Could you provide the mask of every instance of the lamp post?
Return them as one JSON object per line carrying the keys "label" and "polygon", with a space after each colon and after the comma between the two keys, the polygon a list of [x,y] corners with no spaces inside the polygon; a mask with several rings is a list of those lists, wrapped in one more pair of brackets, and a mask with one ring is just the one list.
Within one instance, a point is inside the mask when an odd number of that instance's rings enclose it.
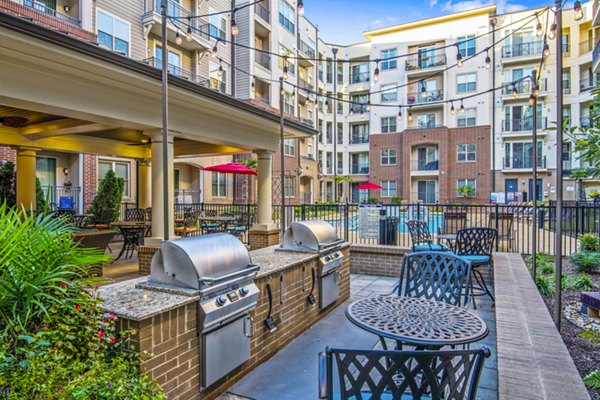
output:
{"label": "lamp post", "polygon": [[[491,131],[492,153],[492,160],[491,183],[491,192],[495,194],[496,180],[495,174],[496,172],[495,164],[496,162],[496,137],[495,139],[496,131],[496,91],[492,89],[492,116]],[[496,70],[496,64],[495,41],[495,31],[497,23],[497,18],[494,16],[490,21],[492,28],[492,88],[496,88],[496,76],[495,78]]]}
{"label": "lamp post", "polygon": [[162,41],[162,91],[162,125],[163,175],[163,191],[165,198],[163,203],[164,233],[163,231],[164,240],[168,240],[170,232],[169,223],[170,219],[169,210],[169,188],[168,141],[169,137],[168,132],[168,55],[167,32],[167,20],[168,0],[162,0],[161,8],[162,27],[161,25]]}
{"label": "lamp post", "polygon": [[279,100],[280,116],[280,170],[281,192],[281,210],[280,214],[281,222],[281,230],[282,238],[284,234],[286,226],[286,222],[285,218],[286,214],[285,205],[285,180],[284,157],[284,90],[283,86],[284,78],[280,76],[279,80],[280,84]]}
{"label": "lamp post", "polygon": [[537,249],[537,203],[537,98],[533,93],[537,84],[537,70],[532,70],[532,88],[530,97],[531,101],[530,102],[532,109],[532,121],[533,125],[532,132],[532,139],[533,143],[532,150],[532,171],[533,179],[531,195],[532,199],[532,274],[535,283],[537,265],[536,261]]}
{"label": "lamp post", "polygon": [[333,167],[334,177],[333,181],[334,185],[334,202],[338,202],[338,197],[337,168],[337,55],[338,49],[336,48],[332,48],[333,56],[333,98],[332,102],[333,110],[333,125],[332,129],[333,143]]}

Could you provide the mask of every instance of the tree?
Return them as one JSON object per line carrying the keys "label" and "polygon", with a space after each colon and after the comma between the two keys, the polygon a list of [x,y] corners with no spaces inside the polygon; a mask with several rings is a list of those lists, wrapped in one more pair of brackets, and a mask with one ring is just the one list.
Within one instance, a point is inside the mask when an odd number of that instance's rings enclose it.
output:
{"label": "tree", "polygon": [[347,182],[350,183],[354,182],[353,178],[349,176],[336,175],[335,177],[335,181],[339,188],[340,188],[339,192],[341,192],[340,199],[345,198],[344,193],[343,186],[343,182]]}
{"label": "tree", "polygon": [[46,195],[43,190],[39,178],[36,177],[36,211],[40,212],[45,211],[46,207]]}
{"label": "tree", "polygon": [[577,186],[577,199],[575,200],[581,201],[585,201],[586,196],[585,195],[584,184],[584,180],[589,179],[590,175],[590,171],[587,169],[578,168],[580,169],[573,169],[571,172],[570,177],[576,180]]}
{"label": "tree", "polygon": [[93,200],[90,208],[87,212],[99,218],[104,212],[111,210],[113,214],[112,220],[117,220],[119,216],[120,206],[125,183],[123,178],[117,177],[113,170],[109,170],[101,181],[96,195]]}
{"label": "tree", "polygon": [[16,183],[15,164],[9,161],[0,166],[0,203],[6,202],[7,207],[14,207],[16,204]]}
{"label": "tree", "polygon": [[467,197],[471,196],[475,193],[475,189],[472,186],[468,185],[464,185],[458,188],[457,189],[457,196],[462,197]]}
{"label": "tree", "polygon": [[586,178],[600,178],[600,88],[595,88],[594,93],[593,105],[590,108],[590,122],[589,126],[583,126],[567,128],[565,130],[571,141],[574,145],[574,151],[580,154],[579,159],[589,164],[587,172]]}

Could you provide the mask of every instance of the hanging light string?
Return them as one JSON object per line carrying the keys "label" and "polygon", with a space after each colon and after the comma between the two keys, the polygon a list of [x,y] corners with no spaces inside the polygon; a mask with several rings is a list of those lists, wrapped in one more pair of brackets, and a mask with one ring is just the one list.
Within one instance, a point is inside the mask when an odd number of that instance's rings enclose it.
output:
{"label": "hanging light string", "polygon": [[[241,48],[277,57],[282,57],[282,55],[268,50],[257,48],[251,46],[221,38],[210,34],[210,32],[201,32],[198,28],[186,25],[186,29],[182,29],[178,25],[177,28],[184,32],[190,29],[197,31],[201,34],[217,40],[224,44],[231,44]],[[467,39],[436,48],[436,50],[442,50],[448,48],[455,47],[458,45],[490,35],[494,32],[499,31],[501,28],[494,28],[494,29],[475,36],[471,39]],[[502,26],[502,29],[506,29],[508,27],[519,23],[525,20],[531,20],[548,11],[551,7],[545,7],[509,24]],[[419,55],[419,52],[411,52],[388,57],[369,60],[369,63],[378,63],[388,61],[397,60],[401,58],[406,58]],[[315,58],[297,56],[289,54],[285,56],[290,60],[295,60],[297,61],[306,60],[318,63],[331,61],[330,58],[313,57]],[[176,21],[182,22],[191,18],[189,17],[175,17],[167,16],[175,24]],[[338,59],[337,63],[350,63],[355,61],[348,59]]]}
{"label": "hanging light string", "polygon": [[[256,1],[239,6],[232,9],[222,11],[214,12],[207,14],[201,15],[181,16],[177,16],[167,15],[168,18],[174,20],[186,20],[202,18],[226,14],[232,14],[232,16],[236,12],[241,10],[252,6],[259,3],[261,3],[265,0],[256,0]],[[161,0],[154,0],[157,1],[163,1]]]}

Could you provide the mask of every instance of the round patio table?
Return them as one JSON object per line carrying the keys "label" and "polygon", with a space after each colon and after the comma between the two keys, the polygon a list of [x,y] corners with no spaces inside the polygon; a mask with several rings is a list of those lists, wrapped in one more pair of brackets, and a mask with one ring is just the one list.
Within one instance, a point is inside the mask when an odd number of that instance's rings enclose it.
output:
{"label": "round patio table", "polygon": [[350,304],[346,311],[347,318],[357,326],[381,337],[428,348],[471,343],[484,338],[489,332],[487,325],[480,317],[465,309],[445,303],[418,298],[390,295],[383,295],[362,299]]}

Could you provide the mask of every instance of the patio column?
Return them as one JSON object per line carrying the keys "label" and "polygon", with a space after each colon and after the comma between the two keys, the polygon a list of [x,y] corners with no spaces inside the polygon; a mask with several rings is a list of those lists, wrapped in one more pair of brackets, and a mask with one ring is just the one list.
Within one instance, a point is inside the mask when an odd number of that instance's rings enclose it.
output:
{"label": "patio column", "polygon": [[[163,186],[163,146],[162,132],[152,132],[152,142],[151,147],[152,153],[151,172],[151,189],[152,197],[151,201],[152,207],[152,237],[145,240],[145,244],[150,245],[158,245],[160,241],[174,238],[174,183],[173,178],[174,174],[173,165],[173,137],[169,134],[168,153],[165,155],[168,161],[169,187],[168,193],[164,193]],[[166,200],[169,208],[170,228],[170,238],[164,238],[164,206]]]}
{"label": "patio column", "polygon": [[268,151],[261,151],[256,153],[258,157],[257,168],[257,222],[251,229],[249,233],[249,240],[251,249],[257,249],[271,246],[279,243],[279,228],[273,223],[272,216],[272,157],[273,153]]}
{"label": "patio column", "polygon": [[149,160],[144,159],[140,161],[139,166],[139,186],[138,207],[144,209],[152,206],[152,177],[151,164]]}
{"label": "patio column", "polygon": [[27,210],[31,209],[35,210],[36,206],[36,155],[39,150],[34,148],[21,147],[17,148],[16,165],[16,180],[17,202],[18,208],[23,207]]}

